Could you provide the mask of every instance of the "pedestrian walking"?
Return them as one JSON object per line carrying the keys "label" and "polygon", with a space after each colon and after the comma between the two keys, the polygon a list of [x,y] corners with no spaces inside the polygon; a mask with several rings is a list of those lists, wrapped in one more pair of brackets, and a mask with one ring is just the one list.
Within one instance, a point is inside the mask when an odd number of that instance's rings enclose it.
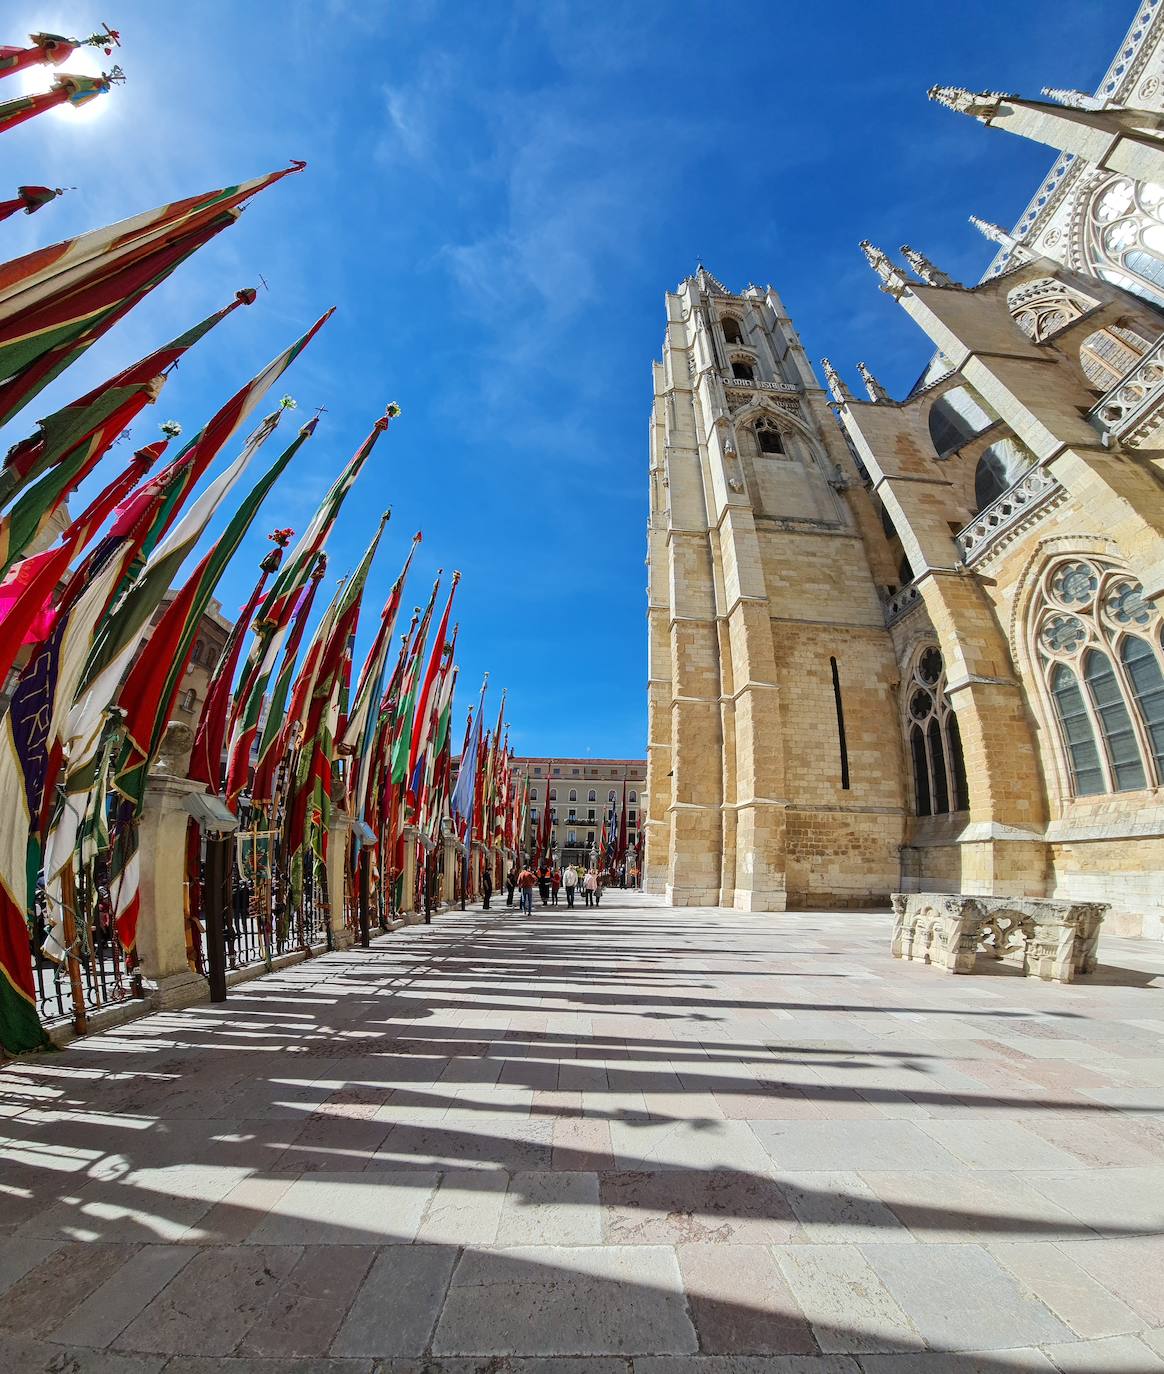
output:
{"label": "pedestrian walking", "polygon": [[518,872],[515,866],[511,865],[506,876],[506,887],[507,907],[512,908],[513,904],[515,889],[517,885]]}
{"label": "pedestrian walking", "polygon": [[528,867],[524,867],[519,874],[517,881],[520,897],[520,909],[524,914],[532,916],[532,902],[533,890],[537,880],[533,871]]}
{"label": "pedestrian walking", "polygon": [[493,884],[491,874],[487,866],[483,872],[482,879],[483,909],[490,910],[490,901],[493,890]]}
{"label": "pedestrian walking", "polygon": [[595,869],[592,867],[587,871],[583,881],[583,885],[585,904],[588,908],[595,904],[595,895],[598,887],[597,874]]}
{"label": "pedestrian walking", "polygon": [[547,907],[549,903],[550,891],[550,876],[548,867],[543,865],[539,871],[538,878],[538,885],[541,904],[543,908]]}
{"label": "pedestrian walking", "polygon": [[556,867],[552,870],[551,879],[551,903],[554,907],[558,905],[559,892],[562,884],[562,874],[560,869]]}
{"label": "pedestrian walking", "polygon": [[573,909],[575,892],[578,881],[578,871],[572,863],[565,868],[563,875],[563,882],[566,893],[566,906]]}
{"label": "pedestrian walking", "polygon": [[596,874],[596,880],[594,894],[594,906],[600,905],[602,895],[604,886],[604,879],[608,878],[612,876],[608,871],[601,871]]}

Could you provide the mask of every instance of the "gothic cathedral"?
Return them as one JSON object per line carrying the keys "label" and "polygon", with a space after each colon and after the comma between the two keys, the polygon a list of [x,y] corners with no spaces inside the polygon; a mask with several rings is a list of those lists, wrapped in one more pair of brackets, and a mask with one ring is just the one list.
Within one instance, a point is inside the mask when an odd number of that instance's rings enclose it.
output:
{"label": "gothic cathedral", "polygon": [[880,284],[930,338],[935,360],[911,395],[895,402],[863,363],[857,364],[868,398],[856,398],[826,358],[824,391],[779,297],[769,286],[733,294],[703,267],[667,296],[663,358],[655,365],[650,447],[647,887],[677,903],[767,911],[881,904],[896,890],[1110,901],[1109,930],[1164,938],[1164,8],[1147,0],[1096,95],[1050,90],[1040,100],[935,87],[939,105],[1055,148],[1058,161],[1012,234],[976,220],[999,253],[978,286],[958,285],[918,251],[902,248],[903,266],[869,243],[861,245]]}

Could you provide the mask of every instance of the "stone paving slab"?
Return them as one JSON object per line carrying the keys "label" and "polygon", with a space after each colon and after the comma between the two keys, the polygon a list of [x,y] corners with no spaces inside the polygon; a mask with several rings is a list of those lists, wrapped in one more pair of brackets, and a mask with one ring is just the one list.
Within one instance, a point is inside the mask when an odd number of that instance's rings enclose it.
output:
{"label": "stone paving slab", "polygon": [[995,975],[953,980],[888,957],[888,915],[671,910],[646,897],[614,895],[584,918],[466,911],[276,973],[232,992],[228,1003],[157,1015],[0,1069],[0,1370],[50,1374],[983,1374],[1164,1371],[1164,952],[1147,942],[1103,939],[1099,976],[1062,988]]}

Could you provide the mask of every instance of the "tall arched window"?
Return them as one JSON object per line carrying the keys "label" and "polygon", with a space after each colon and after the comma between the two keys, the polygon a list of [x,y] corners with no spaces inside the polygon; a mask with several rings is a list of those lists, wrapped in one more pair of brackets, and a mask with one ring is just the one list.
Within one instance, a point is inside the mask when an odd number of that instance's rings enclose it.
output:
{"label": "tall arched window", "polygon": [[614,789],[609,789],[607,801],[614,801],[616,798],[616,793]]}
{"label": "tall arched window", "polygon": [[548,795],[549,802],[557,802],[557,788],[550,788]]}
{"label": "tall arched window", "polygon": [[538,801],[538,789],[533,787],[530,791],[530,801]]}
{"label": "tall arched window", "polygon": [[1049,566],[1041,580],[1031,620],[1035,658],[1042,671],[1072,794],[1078,796],[1139,789],[1164,783],[1164,646],[1159,609],[1144,598],[1142,586],[1126,571],[1105,558],[1067,558]]}
{"label": "tall arched window", "polygon": [[752,381],[755,379],[753,366],[749,361],[742,359],[734,359],[731,364],[732,372],[734,378],[740,380]]}
{"label": "tall arched window", "polygon": [[596,789],[589,789],[587,798],[588,802],[592,803],[596,802]]}
{"label": "tall arched window", "polygon": [[577,789],[571,788],[568,795],[568,802],[577,802]]}
{"label": "tall arched window", "polygon": [[955,713],[945,694],[946,677],[941,652],[934,644],[920,650],[914,659],[906,688],[906,732],[913,777],[915,811],[920,817],[968,809],[968,797],[961,741]]}
{"label": "tall arched window", "polygon": [[629,802],[632,804],[636,804],[638,799],[637,796],[637,791],[632,789],[629,793]]}
{"label": "tall arched window", "polygon": [[724,336],[727,343],[738,345],[743,344],[743,339],[739,323],[733,316],[725,316],[721,322]]}

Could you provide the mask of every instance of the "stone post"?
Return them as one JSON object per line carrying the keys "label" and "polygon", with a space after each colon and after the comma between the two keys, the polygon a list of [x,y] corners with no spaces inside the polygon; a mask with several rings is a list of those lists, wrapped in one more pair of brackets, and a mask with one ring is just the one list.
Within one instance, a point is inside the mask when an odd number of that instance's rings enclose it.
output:
{"label": "stone post", "polygon": [[442,903],[450,907],[455,901],[455,886],[456,870],[459,859],[458,850],[454,840],[445,835],[443,839],[443,852],[442,881],[440,895]]}
{"label": "stone post", "polygon": [[402,887],[399,914],[407,923],[416,924],[421,918],[416,909],[417,850],[418,832],[416,826],[405,826],[403,832],[403,862]]}
{"label": "stone post", "polygon": [[350,948],[356,939],[344,918],[345,894],[346,890],[345,877],[354,819],[347,811],[338,806],[333,806],[329,824],[326,872],[329,907],[329,921],[332,948],[339,950]]}
{"label": "stone post", "polygon": [[149,999],[156,1009],[171,1009],[209,1000],[208,981],[190,969],[187,957],[184,899],[187,825],[190,817],[184,803],[189,796],[206,793],[206,785],[159,769],[151,775],[146,785],[144,810],[139,826],[140,889],[141,909],[135,945],[144,977],[156,985]]}

